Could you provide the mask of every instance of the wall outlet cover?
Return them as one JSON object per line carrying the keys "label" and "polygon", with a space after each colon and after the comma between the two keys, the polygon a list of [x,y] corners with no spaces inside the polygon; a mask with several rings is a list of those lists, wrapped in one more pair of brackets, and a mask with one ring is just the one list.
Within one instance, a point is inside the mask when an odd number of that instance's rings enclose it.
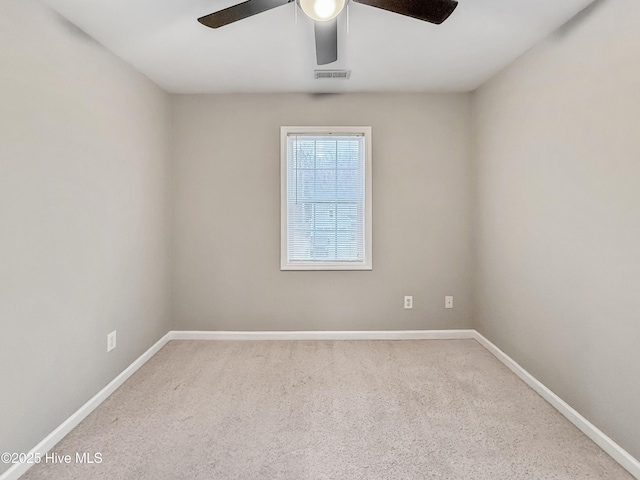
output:
{"label": "wall outlet cover", "polygon": [[445,308],[450,309],[454,308],[453,307],[453,296],[445,296]]}
{"label": "wall outlet cover", "polygon": [[117,331],[114,330],[114,331],[108,334],[107,337],[107,352],[109,352],[116,348],[117,342]]}
{"label": "wall outlet cover", "polygon": [[405,296],[404,299],[404,308],[407,309],[412,309],[413,307],[413,297],[411,296]]}

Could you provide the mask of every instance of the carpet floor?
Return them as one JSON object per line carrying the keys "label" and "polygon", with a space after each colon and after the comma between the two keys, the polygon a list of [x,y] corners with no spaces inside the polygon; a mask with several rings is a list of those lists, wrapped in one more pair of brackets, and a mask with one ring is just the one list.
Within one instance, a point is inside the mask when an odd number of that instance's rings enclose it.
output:
{"label": "carpet floor", "polygon": [[[525,479],[630,479],[634,478],[474,340],[402,341],[171,341],[54,448],[50,454],[71,455],[71,464],[39,463],[23,476],[23,480],[57,479],[108,480],[129,479],[255,479],[259,480],[390,479],[468,479],[472,480]],[[77,452],[95,460],[99,457],[102,463],[77,463]]]}

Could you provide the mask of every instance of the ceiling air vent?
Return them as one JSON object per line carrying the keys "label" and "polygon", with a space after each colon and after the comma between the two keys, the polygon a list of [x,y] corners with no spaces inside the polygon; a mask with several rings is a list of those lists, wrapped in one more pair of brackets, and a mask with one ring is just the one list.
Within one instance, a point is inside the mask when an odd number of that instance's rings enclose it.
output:
{"label": "ceiling air vent", "polygon": [[349,79],[351,74],[351,70],[314,70],[314,79]]}

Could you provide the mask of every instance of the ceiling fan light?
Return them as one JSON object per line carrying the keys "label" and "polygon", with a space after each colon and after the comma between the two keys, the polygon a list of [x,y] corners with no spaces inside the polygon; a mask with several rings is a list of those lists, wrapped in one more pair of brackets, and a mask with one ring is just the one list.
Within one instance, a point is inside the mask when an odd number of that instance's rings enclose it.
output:
{"label": "ceiling fan light", "polygon": [[327,18],[331,17],[334,13],[336,9],[336,4],[335,0],[316,0],[314,3],[314,11],[318,17],[323,18]]}
{"label": "ceiling fan light", "polygon": [[343,9],[346,3],[346,0],[299,0],[299,4],[305,14],[315,21],[321,21],[319,22],[330,20],[336,17]]}

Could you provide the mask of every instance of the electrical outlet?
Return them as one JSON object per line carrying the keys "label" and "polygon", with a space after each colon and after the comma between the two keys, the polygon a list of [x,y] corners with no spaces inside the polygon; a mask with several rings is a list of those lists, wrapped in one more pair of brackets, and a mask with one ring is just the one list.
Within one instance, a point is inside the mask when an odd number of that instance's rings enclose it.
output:
{"label": "electrical outlet", "polygon": [[108,334],[107,337],[107,352],[109,352],[116,348],[117,333],[114,329],[114,331]]}
{"label": "electrical outlet", "polygon": [[448,309],[452,309],[453,307],[453,296],[445,296],[445,308]]}
{"label": "electrical outlet", "polygon": [[407,309],[412,309],[413,307],[413,297],[411,296],[405,296],[404,299],[404,308]]}

